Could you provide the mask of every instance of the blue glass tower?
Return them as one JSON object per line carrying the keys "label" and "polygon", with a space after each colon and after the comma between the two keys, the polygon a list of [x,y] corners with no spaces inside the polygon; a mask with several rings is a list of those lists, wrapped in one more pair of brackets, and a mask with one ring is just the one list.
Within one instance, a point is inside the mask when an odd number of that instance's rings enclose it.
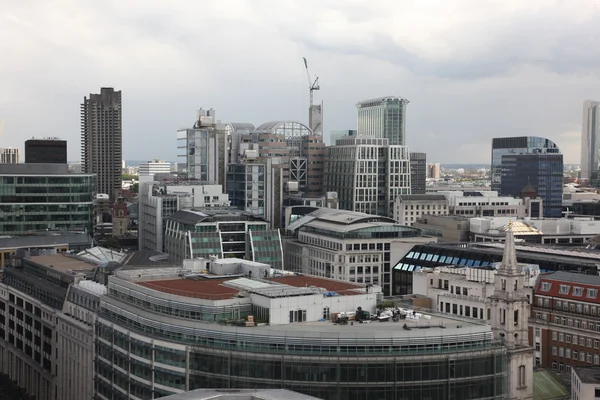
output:
{"label": "blue glass tower", "polygon": [[492,145],[492,164],[491,169],[492,189],[497,191],[502,195],[518,197],[526,185],[531,184],[543,202],[544,210],[543,214],[545,218],[562,218],[563,168],[563,156],[555,143],[548,139],[537,137],[509,137],[507,138],[494,138]]}

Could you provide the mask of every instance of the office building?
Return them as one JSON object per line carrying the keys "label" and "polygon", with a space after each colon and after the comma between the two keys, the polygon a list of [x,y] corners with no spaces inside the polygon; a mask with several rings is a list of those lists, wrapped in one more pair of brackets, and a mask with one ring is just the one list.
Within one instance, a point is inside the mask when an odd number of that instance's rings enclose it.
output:
{"label": "office building", "polygon": [[538,137],[508,137],[506,138],[494,138],[492,145],[492,164],[491,168],[492,190],[498,191],[501,195],[519,197],[526,186],[530,185],[543,201],[543,214],[545,218],[560,218],[562,214],[563,168],[563,157],[555,143],[547,139]]}
{"label": "office building", "polygon": [[20,163],[20,153],[19,149],[15,148],[0,148],[0,164],[15,164]]}
{"label": "office building", "polygon": [[116,91],[112,88],[101,88],[101,94],[90,94],[89,98],[85,97],[81,109],[81,158],[83,166],[83,172],[89,174],[96,174],[96,193],[107,194],[112,202],[116,199],[121,189],[122,159],[122,100],[121,91]]}
{"label": "office building", "polygon": [[600,159],[600,102],[588,100],[583,103],[582,131],[581,154],[581,170],[580,177],[583,179],[589,179],[591,187],[599,187]]}
{"label": "office building", "polygon": [[330,135],[328,145],[335,145],[337,140],[342,139],[348,136],[356,136],[357,134],[357,130],[335,130],[330,132]]}
{"label": "office building", "polygon": [[167,175],[171,173],[171,167],[170,163],[166,162],[163,160],[153,159],[155,160],[148,161],[144,163],[140,163],[139,166],[138,172],[140,176],[147,176],[159,174],[167,174]]}
{"label": "office building", "polygon": [[410,154],[411,182],[411,194],[426,194],[426,188],[425,188],[427,176],[427,170],[426,153],[412,152]]}
{"label": "office building", "polygon": [[363,213],[393,217],[394,213],[394,201],[398,196],[410,194],[411,186],[410,162],[408,148],[404,146],[389,145],[388,139],[361,135],[338,140],[335,146],[328,147],[325,165],[325,186],[329,192],[337,192],[339,201],[339,208]]}
{"label": "office building", "polygon": [[43,138],[39,139],[33,138],[32,139],[25,141],[25,163],[46,163],[67,164],[67,141],[56,138]]}
{"label": "office building", "polygon": [[[432,243],[416,245],[392,268],[393,295],[403,295],[413,293],[413,272],[421,268],[432,268],[445,266],[480,267],[487,267],[502,260],[502,254],[505,243]],[[597,266],[600,262],[600,257],[596,251],[582,250],[574,251],[569,249],[553,248],[545,245],[526,243],[518,243],[516,247],[517,257],[520,263],[538,265],[541,273],[564,270],[565,271],[580,271],[585,274],[598,275]],[[459,218],[457,217],[439,217],[443,218]]]}
{"label": "office building", "polygon": [[436,239],[422,237],[419,230],[398,224],[390,218],[349,211],[325,208],[318,209],[292,222],[286,229],[293,238],[285,239],[285,252],[286,268],[295,272],[361,284],[382,286],[384,296],[391,294],[391,265],[405,255],[416,244],[425,243]]}
{"label": "office building", "polygon": [[575,400],[600,399],[600,367],[573,367],[571,370],[571,395],[570,399]]}
{"label": "office building", "polygon": [[239,258],[268,264],[278,269],[283,269],[283,253],[281,237],[278,229],[270,229],[268,222],[259,216],[234,209],[226,210],[217,210],[206,208],[202,210],[179,210],[165,219],[165,250],[171,261],[179,265],[186,259],[208,258],[212,257],[223,258]]}
{"label": "office building", "polygon": [[93,198],[95,194],[95,175],[89,174],[75,174],[69,173],[67,164],[0,164],[0,210],[3,214],[0,218],[0,235],[24,235],[34,231],[53,229],[93,231]]}
{"label": "office building", "polygon": [[396,198],[394,204],[394,220],[398,222],[400,225],[413,226],[414,223],[423,216],[428,215],[449,215],[448,199],[444,196],[439,194],[413,194],[411,195],[401,195]]}
{"label": "office building", "polygon": [[211,109],[210,110],[198,109],[197,118],[192,128],[179,130],[177,133],[178,147],[180,151],[179,157],[184,159],[186,174],[187,178],[207,183],[218,184],[225,188],[225,183],[226,167],[228,163],[228,138],[226,125],[216,121],[215,110]]}
{"label": "office building", "polygon": [[508,389],[507,348],[494,338],[490,326],[479,321],[421,311],[401,324],[390,322],[334,324],[340,313],[374,314],[380,288],[308,276],[299,276],[264,265],[239,261],[235,264],[213,260],[195,270],[176,268],[157,270],[116,271],[108,280],[108,295],[102,297],[97,325],[96,385],[99,400],[108,400],[115,396],[154,399],[200,388],[227,389],[293,389],[300,393],[329,400],[418,398],[445,399],[468,399],[505,398]]}
{"label": "office building", "polygon": [[284,389],[234,389],[230,390],[226,389],[197,389],[192,391],[165,397],[161,398],[164,400],[322,400],[315,397],[310,396]]}
{"label": "office building", "polygon": [[530,325],[532,331],[530,335],[534,339],[536,351],[536,364],[563,372],[570,372],[571,367],[600,366],[600,276],[585,275],[577,272],[558,271],[553,273],[540,276],[534,292]]}
{"label": "office building", "polygon": [[429,164],[428,165],[428,178],[437,180],[441,178],[441,164],[439,163],[431,163]]}
{"label": "office building", "polygon": [[357,134],[365,136],[373,136],[377,138],[383,138],[388,140],[389,145],[398,146],[402,146],[406,145],[405,139],[406,119],[406,107],[409,101],[403,98],[394,96],[388,96],[379,98],[367,100],[360,102],[356,105],[358,111]]}

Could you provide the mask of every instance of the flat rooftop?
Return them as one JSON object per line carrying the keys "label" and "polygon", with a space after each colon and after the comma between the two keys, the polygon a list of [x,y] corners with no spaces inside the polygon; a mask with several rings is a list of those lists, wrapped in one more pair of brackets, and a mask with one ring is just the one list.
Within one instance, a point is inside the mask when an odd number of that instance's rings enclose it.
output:
{"label": "flat rooftop", "polygon": [[270,281],[282,284],[284,284],[296,287],[309,287],[313,286],[326,289],[331,292],[335,292],[339,294],[348,295],[353,295],[360,294],[359,290],[364,288],[366,286],[350,283],[311,276],[301,275],[303,276],[293,275],[295,276],[278,277],[267,279]]}
{"label": "flat rooftop", "polygon": [[53,255],[31,256],[28,259],[34,262],[45,266],[61,272],[76,271],[89,271],[93,269],[95,265],[76,258],[69,257],[63,254],[55,254]]}
{"label": "flat rooftop", "polygon": [[223,285],[223,283],[231,279],[190,279],[176,278],[178,279],[155,280],[151,281],[137,282],[142,286],[155,290],[175,295],[210,300],[220,300],[229,299],[238,294],[241,290],[231,288]]}
{"label": "flat rooftop", "polygon": [[577,375],[581,381],[583,383],[600,384],[600,367],[573,367]]}

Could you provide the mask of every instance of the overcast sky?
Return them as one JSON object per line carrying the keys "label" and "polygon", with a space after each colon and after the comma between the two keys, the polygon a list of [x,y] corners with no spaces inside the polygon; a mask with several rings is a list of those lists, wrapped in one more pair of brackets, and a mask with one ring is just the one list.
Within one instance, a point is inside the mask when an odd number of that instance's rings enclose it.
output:
{"label": "overcast sky", "polygon": [[0,146],[23,148],[23,141],[34,136],[58,136],[69,141],[69,159],[80,160],[80,104],[85,96],[107,85],[123,91],[123,142],[125,159],[177,159],[176,129],[192,125],[198,108],[214,108],[220,121],[259,123],[287,118],[307,123],[308,87],[302,56],[307,57],[311,74],[320,77],[321,89],[315,100],[324,102],[324,131],[327,139],[331,130],[356,128],[356,101],[387,95],[403,96],[409,100],[407,115],[407,145],[414,151],[425,151],[429,162],[456,163],[489,163],[491,137],[533,135],[552,138],[564,152],[566,163],[580,163],[582,103],[586,99],[600,99],[600,2],[596,0],[226,0],[42,0],[0,0],[0,119],[6,120]]}

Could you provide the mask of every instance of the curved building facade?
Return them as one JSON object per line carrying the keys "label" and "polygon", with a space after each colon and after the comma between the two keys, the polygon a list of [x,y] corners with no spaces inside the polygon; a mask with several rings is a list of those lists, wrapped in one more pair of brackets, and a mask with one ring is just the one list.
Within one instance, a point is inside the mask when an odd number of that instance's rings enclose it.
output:
{"label": "curved building facade", "polygon": [[152,399],[201,388],[242,388],[287,389],[325,399],[502,399],[506,393],[506,348],[494,342],[489,325],[432,315],[422,316],[420,320],[406,320],[406,326],[393,322],[338,325],[327,321],[343,310],[355,310],[359,305],[373,313],[378,287],[365,288],[352,284],[305,276],[267,277],[272,271],[262,271],[266,278],[258,280],[244,278],[226,279],[205,276],[195,279],[177,278],[182,273],[152,273],[152,278],[137,270],[126,277],[122,272],[109,278],[108,295],[102,299],[97,331],[96,389],[99,399]]}

